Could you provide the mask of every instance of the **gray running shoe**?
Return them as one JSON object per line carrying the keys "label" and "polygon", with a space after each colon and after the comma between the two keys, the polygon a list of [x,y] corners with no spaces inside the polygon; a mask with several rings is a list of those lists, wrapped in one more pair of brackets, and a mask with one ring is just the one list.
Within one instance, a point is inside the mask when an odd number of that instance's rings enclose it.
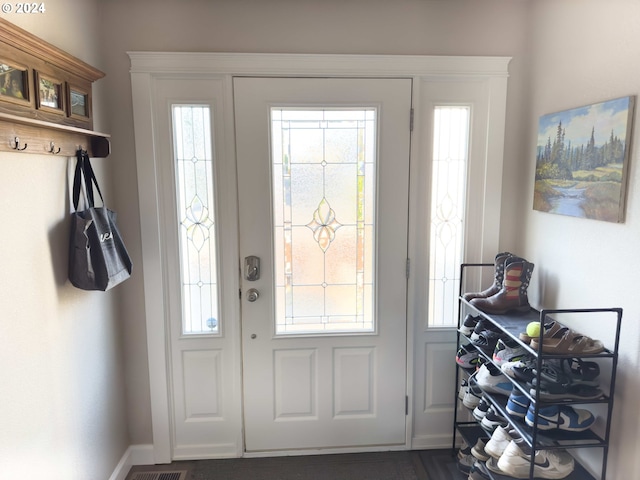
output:
{"label": "gray running shoe", "polygon": [[485,438],[479,438],[474,446],[471,450],[471,454],[477,459],[481,461],[487,461],[490,457],[485,451],[486,442],[489,441]]}

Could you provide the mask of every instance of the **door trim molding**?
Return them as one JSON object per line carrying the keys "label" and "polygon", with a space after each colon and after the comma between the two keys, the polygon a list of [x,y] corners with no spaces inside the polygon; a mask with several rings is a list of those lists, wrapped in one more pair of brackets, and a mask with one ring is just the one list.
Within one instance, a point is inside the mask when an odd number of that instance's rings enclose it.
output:
{"label": "door trim molding", "polygon": [[237,75],[277,75],[289,76],[294,75],[317,76],[392,76],[445,77],[459,76],[470,77],[508,77],[507,67],[512,57],[484,56],[430,56],[408,55],[345,55],[323,54],[270,54],[236,53],[182,52],[154,52],[130,51],[131,73],[158,74],[198,74],[207,73]]}
{"label": "door trim molding", "polygon": [[[159,227],[162,222],[155,183],[149,180],[156,178],[153,118],[154,79],[171,77],[202,78],[213,75],[230,77],[240,75],[267,76],[309,76],[412,77],[420,81],[440,81],[477,78],[490,81],[491,99],[495,98],[499,107],[495,113],[503,119],[498,125],[504,125],[504,106],[510,57],[480,56],[354,55],[310,54],[201,53],[187,52],[152,52],[128,51],[131,63],[132,100],[135,135],[135,144],[141,225],[142,256],[153,440],[153,456],[156,463],[169,463],[171,459],[171,420],[168,376],[170,363],[167,351],[166,322],[168,311],[163,274],[165,267],[161,252]],[[413,396],[413,342],[407,342],[407,394]],[[491,151],[499,155],[500,168],[502,164],[503,131],[494,131]],[[411,445],[412,431],[412,408],[407,417],[407,445]],[[225,104],[231,107],[233,99],[230,82],[226,81],[227,89]],[[233,118],[227,109],[225,130],[233,133]],[[410,308],[407,327],[408,334],[413,331],[415,323]],[[242,432],[238,436],[238,452],[242,451]],[[411,164],[415,163],[418,153],[415,148],[412,152]],[[495,243],[495,236],[485,247]],[[139,159],[152,159],[144,162]]]}

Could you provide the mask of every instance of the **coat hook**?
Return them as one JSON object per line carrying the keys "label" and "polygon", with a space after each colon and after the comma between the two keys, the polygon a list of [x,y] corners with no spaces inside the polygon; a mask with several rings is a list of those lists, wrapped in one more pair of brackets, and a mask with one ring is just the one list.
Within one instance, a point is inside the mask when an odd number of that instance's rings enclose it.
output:
{"label": "coat hook", "polygon": [[11,147],[15,150],[21,151],[26,149],[27,148],[27,144],[25,143],[23,148],[19,148],[20,142],[19,137],[15,136],[12,142],[11,142],[13,146]]}
{"label": "coat hook", "polygon": [[55,150],[55,145],[54,141],[50,141],[50,144],[49,153],[56,154],[60,153],[61,149],[59,146],[57,150]]}

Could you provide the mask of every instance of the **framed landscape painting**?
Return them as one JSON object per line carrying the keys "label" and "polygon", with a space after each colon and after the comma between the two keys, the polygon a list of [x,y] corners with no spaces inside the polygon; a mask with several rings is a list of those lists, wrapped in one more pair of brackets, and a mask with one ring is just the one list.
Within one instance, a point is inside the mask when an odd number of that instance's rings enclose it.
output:
{"label": "framed landscape painting", "polygon": [[533,209],[540,211],[612,222],[622,222],[624,218],[624,206],[631,131],[635,101],[634,95],[545,115],[540,117],[538,131]]}

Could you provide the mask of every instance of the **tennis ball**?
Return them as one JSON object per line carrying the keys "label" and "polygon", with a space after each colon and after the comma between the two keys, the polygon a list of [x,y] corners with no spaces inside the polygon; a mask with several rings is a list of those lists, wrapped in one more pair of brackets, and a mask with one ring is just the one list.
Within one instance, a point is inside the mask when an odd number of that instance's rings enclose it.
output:
{"label": "tennis ball", "polygon": [[540,322],[531,322],[527,325],[526,330],[526,332],[529,337],[539,337],[540,333]]}

